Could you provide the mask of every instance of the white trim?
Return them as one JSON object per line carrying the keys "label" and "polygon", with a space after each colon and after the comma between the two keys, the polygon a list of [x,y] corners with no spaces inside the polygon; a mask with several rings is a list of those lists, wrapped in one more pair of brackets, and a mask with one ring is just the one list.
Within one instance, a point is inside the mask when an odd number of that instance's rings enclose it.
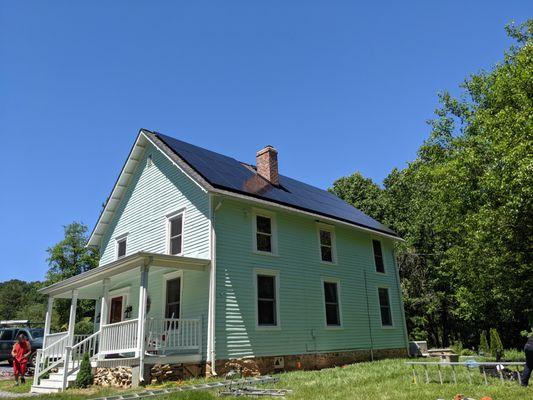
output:
{"label": "white trim", "polygon": [[220,189],[214,188],[209,191],[211,192],[223,196],[247,201],[252,204],[260,204],[288,211],[293,213],[300,214],[312,217],[312,218],[330,222],[330,223],[337,224],[362,231],[371,233],[375,235],[389,238],[398,241],[405,242],[405,240],[399,237],[389,234],[381,232],[368,228],[334,218],[321,215],[317,213],[301,210],[294,207],[287,206],[266,200],[253,197]]}
{"label": "white trim", "polygon": [[125,315],[124,317],[125,310],[128,305],[130,296],[131,286],[127,286],[123,287],[108,291],[108,298],[109,306],[107,312],[106,320],[106,324],[110,323],[111,310],[112,300],[115,298],[122,297],[121,322],[126,320]]}
{"label": "white trim", "polygon": [[[321,285],[323,306],[324,316],[324,325],[325,329],[329,329],[336,330],[344,328],[343,323],[342,307],[341,296],[341,283],[339,278],[327,277],[321,277]],[[339,317],[339,325],[328,325],[327,322],[326,305],[325,296],[324,283],[332,283],[336,284],[337,294],[337,298]]]}
{"label": "white trim", "polygon": [[[155,144],[144,132],[142,129],[139,133],[139,135],[141,135],[151,144],[177,167],[181,172],[198,186],[204,193],[208,193],[208,190],[189,174],[177,163],[162,150],[159,145]],[[173,151],[172,148],[171,151]]]}
{"label": "white trim", "polygon": [[[120,235],[119,235],[114,238],[115,242],[115,260],[126,257],[127,256],[128,248],[128,239],[129,233],[124,233]],[[118,253],[119,251],[119,243],[123,242],[124,241],[125,242],[125,246],[126,246],[124,255],[119,257]]]}
{"label": "white trim", "polygon": [[[260,268],[255,268],[253,276],[254,299],[255,317],[255,326],[256,330],[281,330],[280,309],[280,275],[279,270],[266,269]],[[258,275],[270,276],[275,278],[275,301],[276,311],[276,325],[259,325],[258,318],[258,294],[257,279]]]}
{"label": "white trim", "polygon": [[[379,285],[376,287],[377,301],[379,312],[379,317],[380,325],[382,329],[395,329],[394,318],[393,309],[392,311],[391,292],[390,287],[387,285]],[[389,306],[391,321],[391,325],[383,325],[381,311],[381,305],[379,297],[379,289],[386,289],[387,291]]]}
{"label": "white trim", "polygon": [[[257,254],[266,255],[277,256],[278,254],[277,222],[276,213],[267,210],[252,208],[252,248],[253,252]],[[258,250],[257,247],[257,217],[259,216],[270,219],[271,223],[271,232],[270,236],[271,240],[271,252]]]}
{"label": "white trim", "polygon": [[[183,255],[184,251],[185,222],[186,206],[180,209],[166,214],[165,217],[166,233],[165,237],[166,243],[166,254],[170,255],[179,256]],[[170,231],[171,233],[170,226],[172,221],[180,216],[180,214],[182,218],[181,241],[181,249],[180,253],[176,254],[171,254],[170,249]]]}
{"label": "white trim", "polygon": [[[318,241],[319,260],[322,264],[331,265],[338,265],[337,251],[336,240],[335,227],[331,225],[325,224],[317,221],[316,225],[316,229]],[[332,261],[326,261],[322,259],[322,246],[321,242],[320,231],[326,231],[330,233],[331,241],[331,249]]]}
{"label": "white trim", "polygon": [[162,295],[163,295],[162,300],[162,318],[166,318],[166,310],[167,302],[166,304],[167,296],[167,281],[179,278],[180,280],[180,297],[179,314],[178,318],[183,318],[182,312],[183,294],[183,271],[179,270],[164,274],[162,277],[163,278]]}

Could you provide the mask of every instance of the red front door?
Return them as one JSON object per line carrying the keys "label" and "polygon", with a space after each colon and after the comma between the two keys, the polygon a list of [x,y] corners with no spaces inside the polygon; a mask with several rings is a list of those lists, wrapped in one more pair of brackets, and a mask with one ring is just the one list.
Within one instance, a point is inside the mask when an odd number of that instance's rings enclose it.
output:
{"label": "red front door", "polygon": [[114,323],[123,321],[122,320],[122,313],[123,297],[121,296],[119,297],[115,297],[111,299],[110,312],[109,323]]}

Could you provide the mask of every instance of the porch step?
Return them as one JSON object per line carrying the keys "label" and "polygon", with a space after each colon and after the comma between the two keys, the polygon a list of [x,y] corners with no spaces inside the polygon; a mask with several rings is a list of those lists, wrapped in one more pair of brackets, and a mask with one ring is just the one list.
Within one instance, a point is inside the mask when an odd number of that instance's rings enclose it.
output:
{"label": "porch step", "polygon": [[[31,389],[31,393],[57,393],[62,391],[63,377],[63,367],[59,367],[57,372],[49,374],[49,377],[45,379],[41,379],[39,385],[32,385]],[[71,386],[75,382],[77,375],[77,371],[70,374],[67,378],[67,388]]]}
{"label": "porch step", "polygon": [[58,393],[62,390],[54,387],[48,387],[40,385],[37,386],[32,384],[30,393],[43,394]]}
{"label": "porch step", "polygon": [[[50,373],[49,375],[49,379],[54,381],[58,381],[62,382],[63,376],[62,370],[61,372],[54,373]],[[67,377],[67,381],[69,382],[77,380],[76,379],[77,373],[73,373]]]}

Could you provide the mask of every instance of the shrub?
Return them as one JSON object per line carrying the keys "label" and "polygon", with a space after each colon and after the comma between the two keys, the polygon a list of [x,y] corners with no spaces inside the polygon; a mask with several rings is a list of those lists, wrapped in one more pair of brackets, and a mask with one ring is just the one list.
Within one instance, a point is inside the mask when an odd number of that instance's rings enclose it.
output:
{"label": "shrub", "polygon": [[93,380],[92,369],[90,361],[89,354],[88,353],[84,353],[82,361],[75,381],[76,387],[82,388],[86,388],[93,384]]}
{"label": "shrub", "polygon": [[523,351],[516,349],[509,349],[504,351],[503,356],[503,360],[507,362],[524,362],[525,360],[525,354]]}
{"label": "shrub", "polygon": [[450,346],[454,353],[459,355],[462,353],[463,349],[463,345],[461,341],[456,341],[458,342],[455,342]]}
{"label": "shrub", "polygon": [[490,351],[489,345],[487,339],[487,333],[485,330],[481,332],[480,338],[480,342],[478,350],[478,353],[485,356],[489,355]]}
{"label": "shrub", "polygon": [[75,326],[75,333],[78,334],[82,335],[87,334],[92,334],[94,331],[94,324],[91,320],[90,318],[86,317],[76,323]]}
{"label": "shrub", "polygon": [[461,351],[460,355],[465,356],[472,356],[476,355],[475,351],[472,350],[467,348],[465,348]]}
{"label": "shrub", "polygon": [[495,328],[491,328],[490,331],[490,353],[497,359],[503,355],[503,346],[499,335],[497,330]]}

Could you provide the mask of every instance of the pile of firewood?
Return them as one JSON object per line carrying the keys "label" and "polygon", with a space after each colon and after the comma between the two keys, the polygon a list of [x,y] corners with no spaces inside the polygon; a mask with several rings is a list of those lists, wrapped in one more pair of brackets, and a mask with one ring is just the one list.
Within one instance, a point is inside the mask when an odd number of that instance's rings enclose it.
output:
{"label": "pile of firewood", "polygon": [[153,384],[160,383],[168,381],[174,381],[179,380],[183,378],[183,369],[180,365],[176,365],[172,366],[169,364],[155,364],[151,369],[151,383]]}
{"label": "pile of firewood", "polygon": [[123,367],[118,367],[114,368],[97,368],[96,372],[94,376],[94,384],[99,385],[105,387],[114,387],[127,388],[131,387],[132,381],[132,373],[131,368]]}

